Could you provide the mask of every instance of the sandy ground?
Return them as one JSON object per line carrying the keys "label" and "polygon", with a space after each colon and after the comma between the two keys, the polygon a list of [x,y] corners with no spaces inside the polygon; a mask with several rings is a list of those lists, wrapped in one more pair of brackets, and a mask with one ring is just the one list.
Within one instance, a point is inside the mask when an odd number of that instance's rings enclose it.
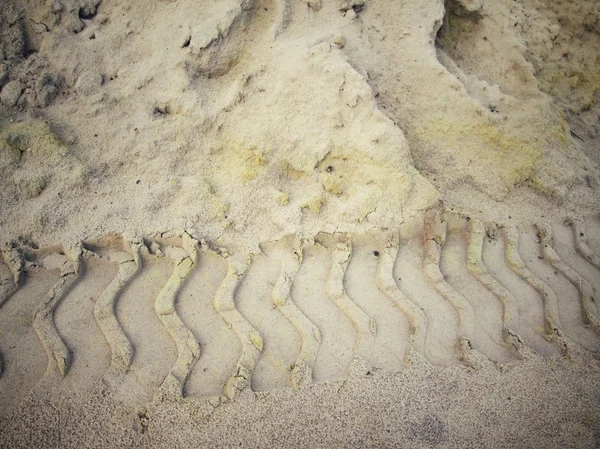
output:
{"label": "sandy ground", "polygon": [[244,394],[234,403],[222,405],[214,410],[196,410],[193,403],[150,405],[135,410],[116,406],[106,396],[94,395],[82,401],[59,400],[51,403],[36,399],[27,402],[15,417],[3,423],[3,444],[7,447],[272,447],[496,447],[580,447],[593,448],[598,446],[600,431],[598,420],[598,363],[575,359],[556,362],[533,360],[506,367],[502,370],[488,366],[476,372],[458,368],[441,370],[416,362],[410,368],[395,374],[360,370],[358,365],[353,376],[345,382],[314,385],[302,391],[280,390],[265,394]]}
{"label": "sandy ground", "polygon": [[[0,286],[0,447],[599,447],[600,439],[599,314],[594,301],[600,290],[600,10],[596,1],[428,0],[151,0],[140,4],[119,0],[0,0]],[[528,274],[509,256],[511,234]],[[439,210],[442,223],[431,222],[431,210]]]}

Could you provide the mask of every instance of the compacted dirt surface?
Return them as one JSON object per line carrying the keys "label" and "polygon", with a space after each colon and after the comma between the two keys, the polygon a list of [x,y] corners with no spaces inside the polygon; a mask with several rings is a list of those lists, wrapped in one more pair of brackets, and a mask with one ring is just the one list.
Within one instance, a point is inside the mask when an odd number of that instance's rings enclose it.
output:
{"label": "compacted dirt surface", "polygon": [[481,0],[153,0],[138,3],[120,0],[0,0],[0,447],[148,447],[392,447],[427,448],[600,447],[600,232],[600,6],[597,1]]}

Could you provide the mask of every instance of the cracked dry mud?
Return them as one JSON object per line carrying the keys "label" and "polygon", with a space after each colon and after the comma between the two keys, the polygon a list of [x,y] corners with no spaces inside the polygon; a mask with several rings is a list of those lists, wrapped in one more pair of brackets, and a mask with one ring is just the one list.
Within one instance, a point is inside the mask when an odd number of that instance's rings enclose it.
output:
{"label": "cracked dry mud", "polygon": [[59,0],[42,5],[28,0],[4,0],[0,18],[0,447],[598,447],[600,440],[600,268],[599,119],[600,9],[593,1],[481,0],[213,0],[204,2],[153,0],[140,5],[119,0]]}

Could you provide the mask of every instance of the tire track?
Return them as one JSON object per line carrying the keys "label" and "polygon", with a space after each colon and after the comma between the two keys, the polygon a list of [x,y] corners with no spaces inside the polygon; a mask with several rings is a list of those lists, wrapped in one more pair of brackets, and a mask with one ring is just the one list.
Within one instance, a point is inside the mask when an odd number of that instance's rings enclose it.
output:
{"label": "tire track", "polygon": [[24,272],[24,263],[22,255],[17,250],[13,245],[8,244],[4,244],[0,247],[1,259],[9,270],[12,275],[15,286],[19,286],[22,276]]}
{"label": "tire track", "polygon": [[354,350],[357,338],[356,331],[350,319],[330,300],[325,291],[332,261],[330,252],[321,245],[316,245],[311,241],[302,241],[302,263],[299,268],[291,288],[291,296],[298,309],[320,330],[321,343],[313,367],[313,379],[318,382],[344,378],[354,357]]}
{"label": "tire track", "polygon": [[561,333],[560,328],[558,301],[557,296],[552,288],[532,272],[524,263],[519,253],[519,231],[515,228],[505,225],[501,225],[506,245],[505,254],[506,261],[511,269],[539,293],[543,301],[544,321],[544,328],[548,338],[553,339],[559,337]]}
{"label": "tire track", "polygon": [[200,346],[194,335],[185,325],[177,313],[175,305],[179,291],[190,273],[195,268],[198,257],[198,248],[199,242],[185,233],[181,237],[184,254],[178,251],[170,256],[175,262],[173,273],[158,295],[155,302],[155,311],[175,343],[177,348],[177,358],[169,373],[159,388],[158,395],[160,399],[167,399],[174,400],[183,398],[185,384],[193,366],[200,355]]}
{"label": "tire track", "polygon": [[459,327],[458,316],[451,304],[440,295],[435,288],[426,278],[423,268],[423,254],[422,235],[406,240],[402,240],[398,251],[398,255],[394,269],[394,280],[398,280],[400,290],[412,301],[425,312],[427,324],[424,355],[433,365],[451,365],[456,364],[460,356],[457,341],[459,337]]}
{"label": "tire track", "polygon": [[587,243],[586,236],[585,223],[583,219],[579,218],[570,218],[564,223],[572,227],[574,240],[574,245],[577,252],[586,260],[600,270],[600,257],[593,252]]}
{"label": "tire track", "polygon": [[576,287],[564,276],[549,263],[545,260],[542,254],[541,242],[537,230],[532,226],[521,228],[519,234],[518,247],[521,258],[528,269],[555,293],[556,300],[556,312],[553,311],[553,297],[551,293],[545,298],[546,316],[552,320],[552,314],[557,312],[559,324],[558,329],[577,344],[587,350],[597,352],[600,348],[600,340],[595,332],[585,324],[581,305],[580,294]]}
{"label": "tire track", "polygon": [[281,247],[281,242],[268,242],[261,245],[262,254],[253,257],[252,262],[242,279],[236,295],[236,305],[240,312],[259,333],[263,339],[264,346],[253,373],[251,386],[254,391],[263,391],[290,386],[291,382],[292,367],[296,361],[301,347],[301,340],[300,336],[292,324],[274,306],[272,297],[274,288],[281,273],[282,267],[287,255],[285,249]]}
{"label": "tire track", "polygon": [[456,214],[446,214],[447,229],[446,238],[440,257],[440,269],[447,283],[467,301],[473,309],[475,320],[471,345],[478,351],[490,360],[497,362],[507,362],[515,359],[515,354],[511,347],[505,343],[503,336],[504,325],[503,316],[503,305],[493,293],[471,273],[468,266],[469,254],[469,236],[467,230],[468,221],[463,217]]}
{"label": "tire track", "polygon": [[579,290],[581,305],[585,323],[589,325],[595,332],[600,333],[600,319],[597,314],[596,308],[594,303],[593,290],[589,283],[574,270],[565,264],[560,258],[552,246],[552,232],[549,227],[541,225],[536,225],[539,235],[542,255],[546,261],[564,276]]}
{"label": "tire track", "polygon": [[[516,240],[509,243],[506,233],[514,234],[509,227],[504,225],[488,228],[484,241],[482,259],[490,274],[512,292],[517,304],[519,316],[517,331],[524,341],[525,345],[544,357],[558,356],[566,351],[564,337],[556,322],[556,318],[549,318],[549,316],[557,316],[556,296],[553,291],[529,270],[525,266],[518,253],[518,233],[515,234]],[[545,302],[554,304],[546,307]],[[546,309],[551,310],[548,315]]]}
{"label": "tire track", "polygon": [[214,306],[221,317],[233,330],[241,341],[242,349],[241,356],[237,363],[235,372],[225,385],[224,394],[228,399],[232,399],[240,392],[251,385],[253,371],[263,349],[263,341],[261,336],[239,312],[235,304],[235,295],[241,279],[248,266],[248,262],[242,261],[238,258],[228,256],[228,271],[214,299]]}
{"label": "tire track", "polygon": [[6,416],[29,392],[43,378],[48,366],[48,356],[38,337],[32,325],[34,312],[39,305],[40,301],[52,288],[56,282],[56,270],[49,270],[32,263],[23,268],[18,288],[0,310],[0,345],[3,349],[4,373],[0,378],[0,416]]}
{"label": "tire track", "polygon": [[116,304],[123,291],[130,282],[138,273],[142,265],[140,250],[142,243],[140,239],[132,239],[128,241],[124,239],[116,244],[117,248],[121,249],[117,255],[111,253],[110,260],[118,263],[118,272],[113,280],[102,293],[96,302],[94,309],[94,316],[111,350],[111,360],[110,365],[103,378],[106,385],[115,387],[120,382],[132,363],[134,354],[134,350],[119,321],[116,314]]}
{"label": "tire track", "polygon": [[292,9],[291,0],[276,0],[276,17],[274,22],[271,27],[271,31],[274,39],[275,39],[286,30],[291,20],[293,12]]}
{"label": "tire track", "polygon": [[64,377],[69,369],[71,362],[71,354],[69,350],[58,332],[54,323],[54,312],[57,306],[74,283],[78,279],[80,259],[82,250],[82,243],[70,248],[51,248],[46,251],[55,251],[59,254],[63,255],[60,267],[60,277],[36,309],[33,316],[33,326],[48,355],[49,361],[49,368],[54,365],[60,374]]}
{"label": "tire track", "polygon": [[261,244],[263,253],[248,260],[244,254],[202,245],[188,234],[165,233],[142,240],[113,235],[68,247],[63,244],[39,249],[25,241],[2,247],[0,270],[0,345],[5,353],[0,380],[0,401],[9,404],[0,413],[7,413],[24,395],[89,393],[102,378],[119,400],[136,405],[152,400],[210,397],[211,407],[247,388],[260,392],[288,386],[298,388],[316,381],[346,379],[356,362],[390,371],[402,369],[412,348],[437,365],[450,365],[461,361],[470,367],[486,362],[480,352],[501,363],[531,349],[548,358],[581,347],[598,353],[600,321],[593,296],[600,282],[592,251],[582,221],[574,218],[550,228],[538,226],[539,242],[532,227],[521,234],[505,224],[486,229],[481,222],[463,219],[434,208],[426,212],[424,223],[402,225],[403,241],[398,231],[377,229],[359,235],[319,233],[313,242],[294,235]]}
{"label": "tire track", "polygon": [[133,357],[130,365],[122,376],[111,379],[113,383],[109,384],[115,391],[115,396],[128,403],[137,404],[151,401],[170,372],[177,359],[177,347],[155,311],[156,299],[173,273],[173,262],[164,254],[170,251],[149,239],[140,249],[140,255],[143,261],[143,268],[130,282],[122,292],[116,304],[116,316],[132,346]]}
{"label": "tire track", "polygon": [[584,217],[584,221],[586,229],[585,237],[587,244],[590,248],[596,255],[600,255],[600,214],[597,214]]}
{"label": "tire track", "polygon": [[369,234],[353,236],[352,241],[351,256],[344,277],[344,286],[349,298],[377,324],[377,333],[360,341],[357,350],[358,355],[374,367],[391,371],[397,371],[405,367],[409,355],[411,335],[410,324],[405,314],[391,301],[382,292],[378,287],[377,273],[380,259],[383,253],[382,236],[374,232]]}
{"label": "tire track", "polygon": [[0,251],[0,308],[4,304],[17,289],[19,285],[19,277],[15,278],[13,274],[4,260],[4,252]]}
{"label": "tire track", "polygon": [[468,226],[468,236],[467,265],[469,272],[489,290],[499,300],[502,305],[503,311],[503,321],[502,336],[507,345],[512,347],[519,357],[523,357],[524,345],[522,340],[517,331],[519,320],[519,311],[517,305],[516,300],[510,292],[494,278],[489,274],[482,260],[483,246],[485,235],[485,229],[482,222],[476,220],[470,220]]}
{"label": "tire track", "polygon": [[[581,239],[585,237],[585,232],[583,237],[580,235],[582,232],[575,234],[573,227],[569,225],[568,221],[564,223],[555,223],[551,226],[552,236],[552,246],[564,264],[572,269],[590,284],[595,299],[598,299],[597,295],[600,290],[600,269],[595,266],[593,257],[589,258],[585,257],[577,248],[577,238]],[[596,311],[596,315],[598,315],[598,307],[595,303]],[[596,256],[593,253],[587,255]],[[580,231],[583,229],[578,227]]]}
{"label": "tire track", "polygon": [[84,249],[80,272],[80,278],[56,308],[55,315],[55,324],[58,331],[72,355],[72,365],[63,380],[55,376],[45,379],[46,384],[51,383],[59,387],[61,395],[90,392],[101,380],[110,365],[110,349],[95,318],[94,309],[99,296],[116,276],[117,267],[105,258]]}
{"label": "tire track", "polygon": [[361,308],[354,303],[346,293],[344,285],[344,281],[345,275],[352,251],[352,246],[349,236],[339,234],[335,235],[329,234],[319,234],[315,239],[316,242],[331,250],[331,259],[332,261],[326,285],[326,292],[328,297],[350,318],[357,332],[358,336],[357,346],[360,345],[361,339],[366,339],[376,335],[376,324]]}
{"label": "tire track", "polygon": [[[11,269],[6,264],[4,253],[6,251],[0,251],[0,310],[3,304],[7,301],[18,288],[19,276],[14,276]],[[0,350],[0,378],[4,371],[4,365],[1,347]]]}
{"label": "tire track", "polygon": [[399,235],[397,231],[388,231],[383,234],[382,248],[377,266],[376,279],[377,287],[397,308],[403,312],[409,321],[410,331],[410,346],[420,353],[425,356],[426,352],[425,348],[425,344],[427,332],[427,318],[424,310],[411,301],[400,289],[397,284],[394,277],[394,270],[398,256],[399,246]]}
{"label": "tire track", "polygon": [[175,305],[178,314],[185,325],[194,335],[200,345],[201,355],[192,367],[185,386],[185,395],[198,398],[207,397],[218,397],[222,395],[227,382],[235,371],[237,363],[241,354],[241,344],[239,338],[217,312],[214,307],[214,298],[226,275],[228,266],[227,261],[207,248],[206,244],[202,243],[198,261],[198,266],[188,277],[187,281],[180,291],[178,300]]}
{"label": "tire track", "polygon": [[284,255],[281,265],[281,270],[272,291],[272,302],[277,308],[289,321],[295,327],[301,338],[301,344],[300,351],[292,367],[291,380],[292,386],[298,388],[313,381],[313,370],[322,339],[319,328],[294,304],[292,297],[292,287],[303,260],[301,239],[295,234],[283,242],[288,254]]}
{"label": "tire track", "polygon": [[423,271],[426,278],[437,291],[443,297],[452,305],[458,317],[459,333],[457,342],[460,354],[460,358],[464,363],[471,364],[471,342],[473,338],[475,326],[475,313],[470,303],[447,283],[440,269],[441,250],[445,243],[447,227],[447,223],[443,221],[441,210],[431,209],[426,212],[425,223],[423,264]]}

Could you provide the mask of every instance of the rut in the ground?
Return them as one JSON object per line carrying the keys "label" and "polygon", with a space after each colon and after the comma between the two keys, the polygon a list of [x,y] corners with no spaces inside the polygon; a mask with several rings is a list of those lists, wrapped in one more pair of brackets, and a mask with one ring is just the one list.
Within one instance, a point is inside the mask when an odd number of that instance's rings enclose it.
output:
{"label": "rut in the ground", "polygon": [[[499,362],[514,360],[519,350],[505,341],[506,306],[504,301],[496,296],[485,284],[489,277],[481,260],[481,236],[474,236],[469,231],[469,223],[460,217],[450,215],[449,220],[450,227],[442,253],[441,268],[448,282],[472,306],[475,319],[471,343],[473,347],[492,360]],[[509,310],[512,315],[518,314],[515,310]],[[508,309],[514,309],[514,304],[509,304]]]}
{"label": "rut in the ground", "polygon": [[529,226],[522,229],[520,233],[519,248],[523,261],[531,271],[553,291],[556,297],[558,325],[566,335],[576,343],[586,349],[595,352],[600,351],[600,341],[597,334],[591,326],[586,322],[585,313],[582,303],[579,289],[544,256],[541,245],[550,244],[546,239],[542,240],[539,230],[533,226]]}
{"label": "rut in the ground", "polygon": [[255,257],[241,282],[236,294],[236,304],[241,313],[262,336],[264,344],[252,378],[252,388],[256,391],[267,391],[271,389],[285,387],[290,385],[291,374],[301,346],[301,339],[299,334],[292,324],[277,308],[273,302],[272,295],[286,257],[285,250],[274,247],[266,249],[265,253]]}
{"label": "rut in the ground", "polygon": [[173,263],[167,258],[149,254],[146,250],[142,253],[142,267],[136,277],[131,280],[118,299],[115,307],[117,319],[121,324],[125,334],[131,343],[133,355],[131,364],[122,377],[112,381],[114,390],[126,400],[137,403],[142,403],[151,400],[153,396],[169,373],[176,359],[176,346],[155,312],[155,300],[171,275],[173,270]]}
{"label": "rut in the ground", "polygon": [[184,324],[193,333],[200,345],[200,356],[191,369],[184,391],[185,396],[200,397],[212,397],[221,395],[224,386],[234,372],[241,353],[241,344],[235,333],[219,315],[215,309],[213,303],[215,296],[227,273],[227,262],[215,252],[201,251],[198,257],[197,267],[189,276],[187,282],[180,291],[176,309]]}
{"label": "rut in the ground", "polygon": [[231,399],[247,387],[257,392],[288,387],[298,388],[307,383],[345,379],[357,356],[376,369],[402,370],[415,351],[434,365],[465,364],[475,368],[478,361],[513,363],[534,353],[544,357],[560,357],[573,348],[600,353],[600,318],[596,304],[600,282],[598,262],[600,223],[599,217],[572,218],[551,225],[537,224],[519,228],[503,223],[484,223],[434,208],[426,213],[420,230],[376,230],[362,235],[322,233],[309,239],[294,235],[261,244],[262,253],[250,255],[206,243],[188,234],[142,238],[110,236],[92,241],[37,249],[31,243],[19,241],[3,246],[0,268],[0,413],[7,414],[25,395],[45,391],[61,394],[86,394],[97,388],[109,388],[120,400],[133,404],[185,397]]}
{"label": "rut in the ground", "polygon": [[[483,247],[482,260],[490,274],[513,295],[518,316],[514,323],[516,333],[522,338],[525,345],[544,357],[557,356],[561,354],[561,344],[555,337],[554,332],[558,323],[556,308],[557,297],[552,290],[526,268],[520,259],[515,260],[517,243],[514,239],[517,234],[515,230],[509,231],[501,227],[492,226],[488,230],[483,240]],[[512,241],[508,239],[507,231],[513,234]]]}
{"label": "rut in the ground", "polygon": [[95,318],[94,308],[99,297],[107,288],[117,274],[117,265],[106,260],[102,260],[98,257],[89,257],[82,265],[79,281],[60,303],[55,312],[55,323],[57,328],[72,356],[71,367],[60,384],[61,394],[68,394],[72,392],[90,392],[101,379],[110,366],[111,358],[110,346],[106,343],[102,331]]}

